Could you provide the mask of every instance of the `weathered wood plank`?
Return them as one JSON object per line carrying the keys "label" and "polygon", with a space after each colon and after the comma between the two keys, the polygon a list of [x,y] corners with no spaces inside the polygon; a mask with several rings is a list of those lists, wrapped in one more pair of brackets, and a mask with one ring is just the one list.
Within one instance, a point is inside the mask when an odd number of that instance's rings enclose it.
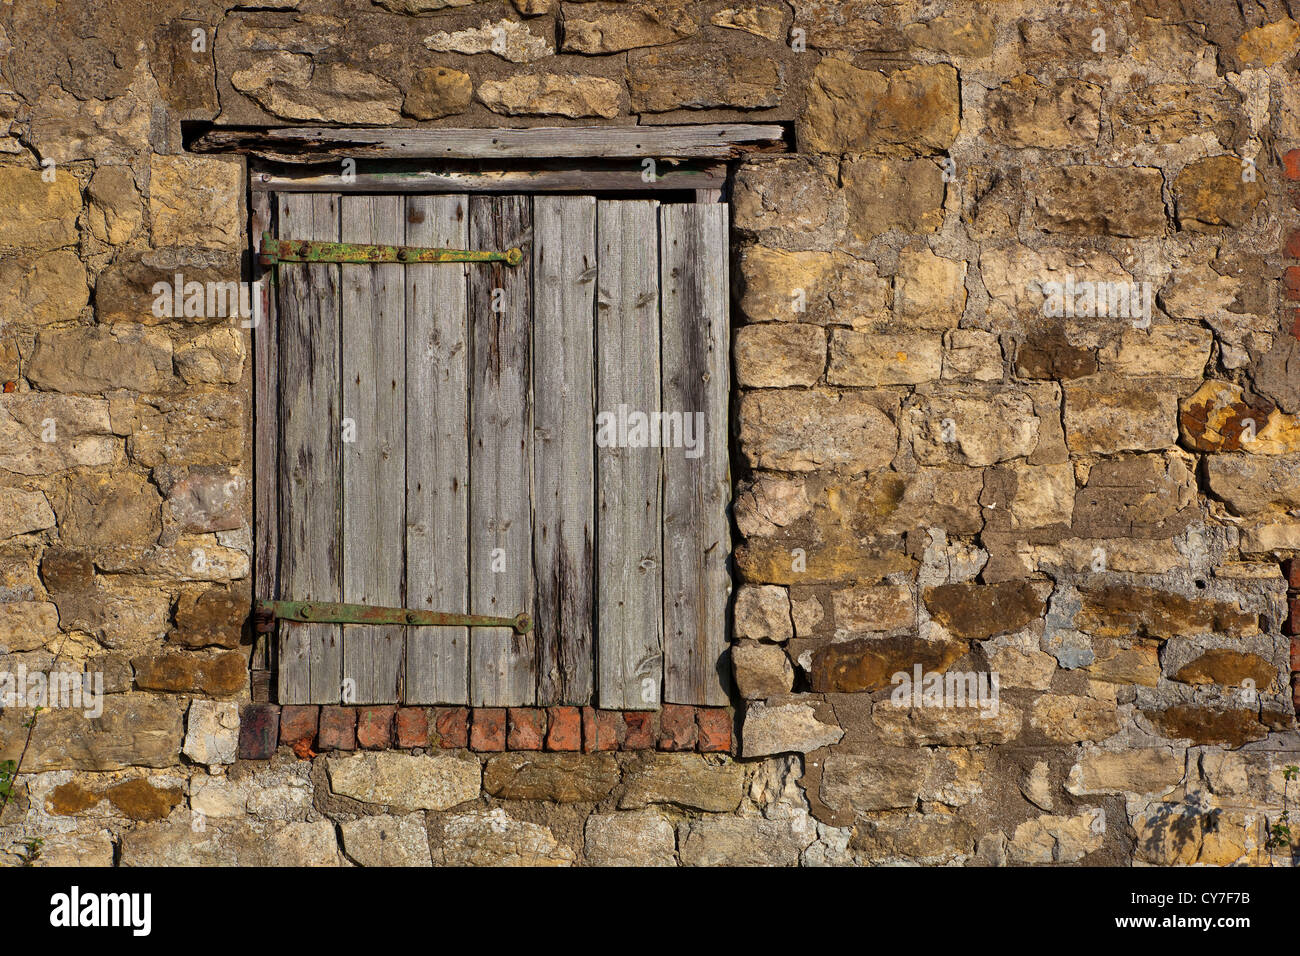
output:
{"label": "weathered wood plank", "polygon": [[[469,296],[472,343],[470,407],[470,490],[469,499],[471,612],[509,616],[522,612],[534,613],[530,475],[532,459],[530,384],[530,350],[532,249],[530,201],[525,196],[471,197],[470,202],[470,246],[481,249],[523,248],[524,262],[513,268],[498,262],[470,269]],[[532,703],[536,693],[535,642],[532,633],[520,635],[509,629],[473,628],[471,634],[470,703],[479,706],[512,706]]]}
{"label": "weathered wood plank", "polygon": [[590,704],[593,684],[592,636],[594,575],[593,336],[596,278],[596,201],[590,197],[538,197],[533,200],[534,235],[533,274],[534,280],[533,367],[535,504],[534,541],[539,704]]}
{"label": "weathered wood plank", "polygon": [[629,160],[616,165],[593,165],[594,161],[574,161],[549,169],[532,165],[527,168],[460,169],[448,167],[436,170],[406,168],[410,165],[370,162],[361,170],[346,178],[332,167],[328,173],[311,170],[255,173],[251,179],[252,191],[313,191],[378,193],[391,192],[413,193],[436,192],[472,193],[487,192],[602,192],[664,190],[720,191],[728,173],[724,164],[663,165],[655,179],[646,182],[639,161]]}
{"label": "weathered wood plank", "polygon": [[663,399],[665,413],[682,413],[682,447],[664,448],[664,594],[665,702],[720,706],[727,703],[729,682],[725,612],[730,586],[727,562],[731,546],[726,510],[729,494],[727,435],[729,356],[727,261],[728,218],[725,204],[674,204],[660,209]]}
{"label": "weathered wood plank", "polygon": [[426,129],[295,127],[260,130],[212,129],[191,143],[191,151],[251,153],[282,162],[316,162],[347,157],[395,159],[406,158],[437,158],[452,159],[582,157],[733,158],[748,150],[778,147],[784,140],[784,128],[774,124],[705,124],[676,126],[535,127],[524,129]]}
{"label": "weathered wood plank", "polygon": [[[406,591],[409,608],[468,613],[468,496],[469,474],[467,277],[469,265],[450,264],[406,266],[406,468]],[[468,704],[469,642],[468,628],[407,628],[405,701],[414,704]],[[468,242],[468,198],[463,196],[410,196],[406,201],[406,244],[466,249]]]}
{"label": "weathered wood plank", "polygon": [[[255,300],[250,332],[253,362],[253,549],[253,594],[255,598],[278,598],[277,550],[278,542],[278,471],[279,463],[277,353],[273,273],[258,265],[255,256],[250,264]],[[274,197],[268,193],[255,193],[250,199],[250,234],[259,237],[263,231],[274,231]],[[250,665],[254,670],[269,669],[272,663],[268,635],[257,634]]]}
{"label": "weathered wood plank", "polygon": [[660,452],[657,441],[654,447],[620,447],[609,442],[607,416],[620,417],[620,412],[652,414],[660,410],[659,278],[656,201],[603,201],[598,204],[598,305],[596,331],[597,409],[603,420],[597,421],[598,591],[597,627],[600,706],[607,708],[654,709],[661,700],[662,650],[662,586]]}
{"label": "weathered wood plank", "polygon": [[[405,527],[405,266],[343,264],[342,269],[343,468],[343,601],[403,607],[403,543]],[[405,630],[400,626],[343,625],[343,680],[355,687],[355,703],[393,703],[399,700]],[[401,197],[344,196],[341,200],[341,241],[394,244],[404,243],[404,203]]]}
{"label": "weathered wood plank", "polygon": [[[336,601],[342,599],[341,514],[341,405],[339,267],[324,265],[283,265],[278,271],[278,353],[279,431],[282,450],[279,478],[281,536],[278,556],[281,596],[296,600]],[[326,703],[339,701],[342,664],[342,643],[339,625],[283,623],[279,624],[278,699],[281,703]],[[327,195],[285,195],[279,197],[278,222],[283,231],[309,239],[338,241],[339,231],[338,197]]]}

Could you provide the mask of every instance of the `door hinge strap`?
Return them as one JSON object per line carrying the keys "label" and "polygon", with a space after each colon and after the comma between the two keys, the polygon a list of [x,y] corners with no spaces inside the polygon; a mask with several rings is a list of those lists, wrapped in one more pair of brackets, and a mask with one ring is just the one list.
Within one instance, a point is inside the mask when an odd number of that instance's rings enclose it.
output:
{"label": "door hinge strap", "polygon": [[382,263],[476,263],[501,262],[511,266],[519,265],[523,259],[522,250],[516,247],[503,252],[422,247],[367,244],[273,238],[269,232],[264,232],[258,258],[260,265],[270,266],[282,263],[357,263],[361,264]]}
{"label": "door hinge strap", "polygon": [[255,603],[255,614],[264,620],[285,620],[309,623],[337,623],[348,624],[459,627],[508,627],[521,634],[529,632],[533,625],[530,616],[524,613],[511,617],[414,610],[409,609],[345,603],[308,601],[259,600]]}

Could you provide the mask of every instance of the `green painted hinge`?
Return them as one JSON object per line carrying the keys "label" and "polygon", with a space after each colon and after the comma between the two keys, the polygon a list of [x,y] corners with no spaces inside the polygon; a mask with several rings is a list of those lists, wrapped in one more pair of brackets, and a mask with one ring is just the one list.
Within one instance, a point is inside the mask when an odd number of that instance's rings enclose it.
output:
{"label": "green painted hinge", "polygon": [[522,249],[514,248],[501,252],[333,242],[273,238],[269,232],[264,232],[258,258],[260,265],[271,266],[281,263],[394,263],[401,264],[466,262],[471,263],[501,262],[510,266],[518,266],[523,260]]}
{"label": "green painted hinge", "polygon": [[257,600],[254,613],[266,623],[276,619],[310,623],[331,623],[375,625],[440,626],[469,627],[509,627],[521,635],[529,632],[533,625],[530,616],[524,613],[511,617],[414,610],[361,604],[308,601]]}

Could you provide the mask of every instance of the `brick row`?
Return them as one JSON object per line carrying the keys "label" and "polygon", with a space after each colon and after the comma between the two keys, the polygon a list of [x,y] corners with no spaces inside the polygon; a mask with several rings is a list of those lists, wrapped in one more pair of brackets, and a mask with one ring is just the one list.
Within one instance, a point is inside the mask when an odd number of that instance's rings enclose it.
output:
{"label": "brick row", "polygon": [[355,706],[279,705],[258,702],[244,707],[239,740],[240,759],[269,759],[279,744],[306,760],[321,752],[420,748],[467,749],[484,753],[508,751],[592,752],[655,750],[677,752],[729,753],[732,749],[734,715],[729,708],[699,708],[687,705],[665,704],[660,712],[603,710],[591,707],[563,706],[536,708]]}

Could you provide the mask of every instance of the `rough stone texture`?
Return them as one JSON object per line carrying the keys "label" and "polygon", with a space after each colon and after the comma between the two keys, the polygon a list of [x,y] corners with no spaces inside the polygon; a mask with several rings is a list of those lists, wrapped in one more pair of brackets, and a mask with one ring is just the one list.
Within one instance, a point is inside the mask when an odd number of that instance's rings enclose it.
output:
{"label": "rough stone texture", "polygon": [[1143,749],[1117,752],[1095,751],[1086,754],[1071,768],[1065,787],[1071,793],[1077,796],[1111,793],[1163,794],[1175,787],[1184,777],[1184,760],[1167,750]]}
{"label": "rough stone texture", "polygon": [[1101,847],[1105,830],[1105,813],[1100,810],[1094,810],[1072,817],[1045,815],[1019,825],[1009,841],[1007,849],[1009,862],[1019,865],[1077,862]]}
{"label": "rough stone texture", "polygon": [[799,862],[801,852],[811,840],[798,834],[784,821],[726,816],[718,816],[696,820],[684,821],[678,827],[681,858],[683,863],[690,866],[794,866]]}
{"label": "rough stone texture", "polygon": [[[23,768],[32,772],[65,769],[119,770],[129,767],[168,767],[179,764],[184,738],[184,702],[135,694],[108,695],[103,700],[103,714],[93,719],[76,709],[53,709],[42,715],[35,723]],[[14,721],[0,728],[0,759],[18,759],[27,730]]]}
{"label": "rough stone texture", "polygon": [[889,685],[894,674],[901,671],[910,672],[912,665],[919,664],[927,671],[941,672],[967,651],[964,643],[928,641],[909,637],[891,637],[831,643],[817,650],[812,657],[809,678],[814,691],[851,693],[878,690]]}
{"label": "rough stone texture", "polygon": [[193,761],[207,765],[229,764],[235,762],[238,738],[239,716],[237,703],[230,701],[216,701],[194,700],[189,707],[183,753]]}
{"label": "rough stone texture", "polygon": [[478,761],[448,754],[414,755],[392,752],[378,752],[339,757],[329,756],[326,761],[332,792],[368,803],[385,805],[404,810],[445,810],[477,798],[482,778]]}
{"label": "rough stone texture", "polygon": [[734,344],[737,385],[758,388],[777,388],[817,384],[826,369],[826,331],[814,325],[793,323],[766,323],[742,327],[736,334]]}
{"label": "rough stone texture", "polygon": [[207,823],[202,830],[193,826],[188,813],[176,813],[165,822],[137,828],[124,836],[121,851],[121,866],[227,866],[236,865],[266,867],[339,865],[338,847],[332,822],[323,819],[315,822],[265,822],[254,820],[217,824]]}
{"label": "rough stone texture", "polygon": [[617,765],[613,757],[563,753],[509,753],[494,755],[487,759],[483,775],[483,788],[487,793],[503,799],[546,800],[561,803],[598,802],[609,794],[618,781]]}
{"label": "rough stone texture", "polygon": [[419,813],[403,816],[371,816],[342,823],[340,829],[342,848],[347,857],[362,866],[393,866],[408,867],[433,865],[427,833]]}
{"label": "rough stone texture", "polygon": [[1180,227],[1191,232],[1215,232],[1225,228],[1238,228],[1247,224],[1265,193],[1263,185],[1258,179],[1248,180],[1243,174],[1243,165],[1238,157],[1225,155],[1205,158],[1189,164],[1174,179],[1173,192]]}
{"label": "rough stone texture", "polygon": [[782,642],[794,636],[789,595],[785,588],[770,586],[745,586],[738,591],[734,607],[734,632],[736,638]]}
{"label": "rough stone texture", "polygon": [[924,596],[925,603],[934,619],[958,637],[969,639],[983,639],[1002,633],[1018,630],[1039,619],[1045,607],[1042,596],[1033,585],[1022,582],[1009,582],[997,585],[953,584],[927,589]]}
{"label": "rough stone texture", "polygon": [[443,821],[442,845],[434,857],[435,863],[452,866],[568,866],[574,862],[573,850],[558,844],[550,830],[544,826],[511,818],[502,807],[490,810],[451,815]]}
{"label": "rough stone texture", "polygon": [[671,47],[632,51],[628,55],[628,82],[632,108],[638,112],[659,113],[682,109],[704,110],[718,108],[754,109],[779,106],[785,87],[785,72],[781,62],[766,58],[755,63],[753,50],[727,50],[712,43],[690,47]]}
{"label": "rough stone texture", "polygon": [[718,763],[714,759],[694,755],[656,754],[644,764],[632,770],[626,777],[626,789],[619,801],[620,808],[638,809],[653,804],[668,804],[709,812],[732,812],[739,806],[743,792],[745,775],[742,765],[730,762]]}
{"label": "rough stone texture", "polygon": [[778,646],[747,642],[732,645],[730,653],[734,677],[739,694],[746,699],[765,698],[771,695],[789,692],[793,686],[794,670],[784,650]]}
{"label": "rough stone texture", "polygon": [[699,21],[692,13],[688,4],[672,2],[662,4],[593,2],[565,5],[563,51],[592,54],[613,53],[640,47],[666,44],[695,34],[699,28]]}
{"label": "rough stone texture", "polygon": [[605,78],[550,74],[535,74],[498,81],[484,81],[477,90],[477,97],[489,110],[504,115],[551,115],[571,118],[592,117],[612,118],[622,111],[623,89],[619,84]]}
{"label": "rough stone texture", "polygon": [[767,701],[750,703],[746,708],[741,734],[742,754],[745,758],[788,752],[806,753],[837,742],[845,732],[833,723],[828,723],[813,704],[779,698]]}
{"label": "rough stone texture", "polygon": [[675,832],[671,823],[658,813],[649,810],[640,812],[625,812],[591,815],[585,823],[585,847],[588,863],[598,866],[675,866]]}
{"label": "rough stone texture", "polygon": [[420,120],[429,120],[451,115],[464,111],[470,104],[473,94],[473,84],[470,76],[465,72],[444,67],[430,67],[419,70],[415,75],[410,88],[406,93],[401,109],[404,114]]}
{"label": "rough stone texture", "polygon": [[1138,383],[1127,377],[1098,375],[1066,382],[1063,386],[1065,397],[1064,424],[1067,444],[1072,452],[1079,454],[1154,450],[1172,447],[1177,439],[1177,394],[1165,388]]}
{"label": "rough stone texture", "polygon": [[854,472],[887,465],[897,450],[897,429],[889,417],[866,396],[852,392],[810,392],[761,391],[744,393],[740,407],[740,445],[752,467],[796,471],[811,471],[823,468],[840,468]]}
{"label": "rough stone texture", "polygon": [[1099,132],[1102,97],[1100,88],[1094,84],[1071,78],[1063,78],[1047,86],[1032,76],[1023,74],[1006,81],[988,94],[985,105],[989,135],[1009,146],[1021,148],[1063,149],[1078,148],[1095,141]]}
{"label": "rough stone texture", "polygon": [[958,132],[958,87],[956,71],[947,64],[920,65],[886,75],[878,71],[859,69],[839,59],[823,59],[814,71],[808,95],[808,105],[800,126],[809,146],[813,151],[845,153],[906,144],[926,153],[946,149]]}

